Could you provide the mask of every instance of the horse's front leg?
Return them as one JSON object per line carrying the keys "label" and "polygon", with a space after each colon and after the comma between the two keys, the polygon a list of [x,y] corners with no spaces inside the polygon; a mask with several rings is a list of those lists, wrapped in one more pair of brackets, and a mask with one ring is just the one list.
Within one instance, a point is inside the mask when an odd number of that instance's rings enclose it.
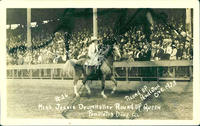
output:
{"label": "horse's front leg", "polygon": [[74,86],[74,92],[77,98],[78,97],[80,96],[78,92],[77,91],[77,84],[78,80],[76,79],[75,78],[73,82]]}
{"label": "horse's front leg", "polygon": [[113,75],[112,74],[111,79],[114,83],[116,85],[114,86],[112,91],[111,94],[114,94],[116,90],[117,86],[117,82]]}
{"label": "horse's front leg", "polygon": [[104,94],[105,84],[105,77],[106,79],[105,75],[102,75],[102,81],[101,79],[102,83],[102,87],[101,94],[103,97],[103,98],[107,98],[108,97]]}
{"label": "horse's front leg", "polygon": [[84,74],[83,81],[82,82],[85,88],[87,89],[89,95],[90,93],[91,95],[91,91],[89,86],[88,85],[89,82],[91,85],[92,81],[90,80],[88,80],[88,76],[85,76]]}

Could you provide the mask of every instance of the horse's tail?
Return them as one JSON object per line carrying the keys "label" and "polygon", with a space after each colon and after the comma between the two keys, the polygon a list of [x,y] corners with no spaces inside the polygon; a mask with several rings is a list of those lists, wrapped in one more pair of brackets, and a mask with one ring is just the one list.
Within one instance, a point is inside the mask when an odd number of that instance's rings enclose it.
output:
{"label": "horse's tail", "polygon": [[73,77],[75,73],[75,66],[74,68],[75,64],[75,59],[70,59],[69,61],[68,59],[64,65],[63,69],[63,73],[64,73],[69,77]]}

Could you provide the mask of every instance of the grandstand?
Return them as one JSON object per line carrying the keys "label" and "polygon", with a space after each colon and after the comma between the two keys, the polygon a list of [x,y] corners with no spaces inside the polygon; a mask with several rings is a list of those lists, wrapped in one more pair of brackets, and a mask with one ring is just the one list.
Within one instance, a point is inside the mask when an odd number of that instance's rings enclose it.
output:
{"label": "grandstand", "polygon": [[[138,71],[137,75],[144,76],[140,67],[144,67],[145,66],[134,64],[139,64],[143,63],[147,64],[145,67],[151,67],[152,61],[155,64],[163,64],[156,67],[165,67],[165,73],[159,74],[158,70],[152,75],[147,75],[154,77],[159,75],[163,75],[168,71],[167,77],[178,77],[180,73],[192,73],[190,68],[193,58],[193,42],[191,29],[187,30],[188,22],[187,13],[187,9],[151,9],[153,10],[143,9],[139,10],[135,9],[98,9],[98,30],[95,34],[105,43],[112,39],[116,40],[116,44],[120,47],[120,52],[123,58],[119,59],[115,58],[116,62],[122,62],[122,63],[115,63],[117,68],[122,67],[118,70],[128,68],[122,65],[124,62],[133,62],[133,65],[128,67],[131,69],[135,66],[135,70]],[[8,9],[7,18],[7,22],[8,26],[7,31],[7,51],[8,77],[10,77],[12,72],[10,68],[14,68],[9,65],[23,65],[18,67],[20,72],[24,65],[38,64],[58,64],[66,62],[66,50],[68,45],[69,51],[69,57],[72,59],[76,59],[81,55],[87,53],[88,42],[93,34],[92,29],[92,9],[30,9]],[[145,31],[146,26],[141,24],[140,22],[148,22],[145,17],[150,11],[154,20],[154,28],[149,40]],[[127,31],[121,34],[118,38],[115,33],[117,31],[115,27],[119,25],[117,22],[119,17],[124,19],[124,21],[120,22],[122,26],[127,21],[132,22]],[[176,64],[177,61],[182,60],[178,63],[188,64],[190,62],[187,68],[178,68],[179,64],[175,65],[176,69],[172,70],[172,68],[166,68],[167,66],[162,63],[156,63],[164,60],[170,60],[171,64]],[[67,45],[66,45],[65,33],[70,31],[71,37]],[[26,22],[31,19],[30,25],[31,29],[27,30]],[[30,19],[26,18],[26,11],[30,13],[31,15]],[[56,69],[60,69],[59,65],[53,65]],[[17,18],[16,15],[20,15],[25,18]],[[186,74],[179,76],[185,77],[183,76],[191,78]],[[167,21],[163,23],[163,19],[167,19]],[[57,33],[55,39],[54,36],[55,32]],[[184,64],[179,67],[186,67]],[[127,72],[123,73],[128,76]],[[149,68],[144,68],[144,71]],[[26,37],[26,30],[28,32]],[[127,14],[127,17],[123,16]],[[31,31],[31,35],[28,33]],[[151,62],[145,62],[150,60]],[[45,69],[45,65],[41,65],[43,66]],[[176,73],[172,76],[172,73]],[[130,19],[134,17],[131,21]]]}

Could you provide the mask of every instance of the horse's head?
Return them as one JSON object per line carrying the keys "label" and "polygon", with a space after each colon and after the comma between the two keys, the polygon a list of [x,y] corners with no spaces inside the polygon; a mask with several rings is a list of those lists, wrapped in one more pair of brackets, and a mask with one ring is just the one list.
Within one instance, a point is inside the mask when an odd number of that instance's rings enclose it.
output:
{"label": "horse's head", "polygon": [[115,56],[119,59],[121,59],[121,56],[120,51],[118,47],[119,46],[114,45],[113,48],[113,52],[114,56]]}

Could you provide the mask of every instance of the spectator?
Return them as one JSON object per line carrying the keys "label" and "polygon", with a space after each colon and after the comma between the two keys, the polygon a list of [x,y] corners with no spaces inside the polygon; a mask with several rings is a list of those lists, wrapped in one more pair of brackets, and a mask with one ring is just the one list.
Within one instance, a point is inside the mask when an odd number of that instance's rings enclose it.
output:
{"label": "spectator", "polygon": [[150,48],[149,50],[145,44],[144,49],[144,61],[150,61],[151,57],[151,53]]}
{"label": "spectator", "polygon": [[22,55],[23,54],[19,54],[19,59],[18,57],[17,64],[19,65],[23,65],[24,63],[24,59]]}
{"label": "spectator", "polygon": [[169,60],[172,53],[172,49],[171,42],[168,42],[167,49],[166,47],[166,52],[165,57],[166,55],[166,60]]}
{"label": "spectator", "polygon": [[189,57],[185,51],[183,53],[182,60],[189,60]]}
{"label": "spectator", "polygon": [[176,58],[177,50],[175,45],[172,45],[172,52],[170,56],[170,60],[176,60]]}
{"label": "spectator", "polygon": [[156,46],[157,50],[155,56],[155,60],[163,60],[164,58],[164,51],[162,46],[161,48],[159,44],[157,45]]}
{"label": "spectator", "polygon": [[[183,24],[175,22],[175,20],[171,21],[170,19],[169,24],[173,25],[178,31],[167,29],[165,25],[161,24],[155,24],[153,32],[151,36],[152,41],[150,45],[147,41],[147,39],[143,31],[145,30],[141,26],[137,26],[128,31],[124,34],[117,38],[114,34],[111,26],[99,26],[100,31],[99,33],[100,37],[102,37],[104,44],[110,44],[113,40],[117,40],[117,46],[120,47],[120,51],[122,55],[122,60],[127,60],[132,61],[143,60],[141,61],[153,59],[154,60],[170,60],[175,60],[188,59],[193,60],[193,47],[191,36],[193,35],[190,33],[188,33],[183,30]],[[17,49],[22,51],[21,57],[18,53],[15,56],[16,51],[12,53],[8,53],[12,59],[13,60],[9,59],[8,62],[14,64],[20,64],[24,63],[28,64],[28,60],[32,60],[30,62],[34,64],[41,63],[43,58],[46,58],[46,63],[53,63],[65,62],[66,58],[65,54],[66,50],[64,50],[65,45],[64,40],[64,32],[57,32],[55,38],[52,43],[51,43],[44,48],[33,50],[33,54],[22,47],[19,49]],[[79,59],[87,47],[91,37],[92,33],[90,29],[85,28],[80,31],[76,31],[72,32],[71,37],[69,41],[69,52],[71,59]],[[14,30],[8,29],[8,35],[7,44],[8,50],[22,46],[28,46],[25,39],[24,32],[25,31],[16,33],[16,30],[23,30],[23,28],[18,28],[20,29]],[[39,29],[33,31],[33,36],[32,42],[34,47],[39,46],[44,43],[51,38],[52,34],[48,33],[48,30],[42,29],[40,28],[44,34],[41,35],[37,33]],[[45,54],[43,50],[47,50]],[[182,55],[185,50],[184,56]],[[180,36],[178,32],[182,34]],[[172,44],[172,39],[173,41],[173,47]],[[24,60],[23,62],[22,57]]]}
{"label": "spectator", "polygon": [[176,55],[178,60],[181,60],[182,58],[184,49],[183,48],[183,44],[180,44],[178,49],[177,50],[177,55]]}
{"label": "spectator", "polygon": [[[154,60],[156,56],[155,56],[157,51],[156,47],[156,43],[157,42],[153,41],[151,43],[151,60]],[[158,57],[157,56],[157,58],[158,58]]]}
{"label": "spectator", "polygon": [[[28,53],[28,50],[27,53],[25,54],[27,56],[24,58],[24,64],[30,65],[32,60],[32,56],[31,53]],[[28,54],[27,54],[28,53]]]}

